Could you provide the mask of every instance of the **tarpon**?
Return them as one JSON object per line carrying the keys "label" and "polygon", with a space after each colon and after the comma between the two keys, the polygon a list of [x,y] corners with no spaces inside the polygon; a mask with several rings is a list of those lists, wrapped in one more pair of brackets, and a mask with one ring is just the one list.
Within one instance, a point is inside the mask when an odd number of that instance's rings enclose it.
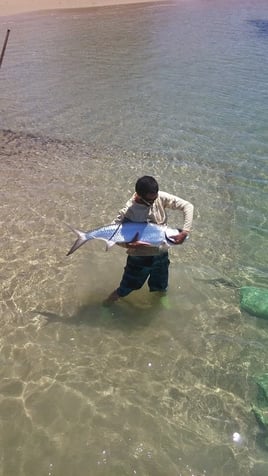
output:
{"label": "tarpon", "polygon": [[121,224],[111,224],[97,228],[97,229],[86,231],[86,232],[70,227],[77,236],[77,239],[67,254],[67,256],[71,254],[88,241],[95,239],[106,241],[106,251],[115,244],[120,245],[138,242],[150,247],[158,247],[164,250],[168,249],[170,246],[175,245],[175,241],[171,237],[177,235],[181,230],[171,228],[165,225],[158,225],[153,223],[133,222],[126,222]]}

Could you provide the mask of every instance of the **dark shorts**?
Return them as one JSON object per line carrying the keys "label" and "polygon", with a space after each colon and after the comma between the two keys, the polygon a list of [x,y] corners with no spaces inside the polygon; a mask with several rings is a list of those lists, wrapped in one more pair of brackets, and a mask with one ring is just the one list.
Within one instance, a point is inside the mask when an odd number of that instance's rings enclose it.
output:
{"label": "dark shorts", "polygon": [[148,278],[149,291],[166,291],[168,286],[168,270],[170,261],[167,252],[158,255],[154,256],[128,256],[122,279],[117,292],[120,297],[124,297],[134,290],[140,289]]}

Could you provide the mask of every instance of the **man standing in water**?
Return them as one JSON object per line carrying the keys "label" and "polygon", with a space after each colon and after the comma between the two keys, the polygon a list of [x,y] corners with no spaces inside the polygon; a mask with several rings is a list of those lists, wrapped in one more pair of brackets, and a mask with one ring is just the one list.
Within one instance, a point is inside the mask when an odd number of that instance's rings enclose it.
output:
{"label": "man standing in water", "polygon": [[[182,199],[177,196],[159,190],[157,181],[152,176],[143,176],[137,180],[135,188],[135,193],[128,201],[123,209],[121,209],[114,223],[122,223],[123,221],[142,222],[149,222],[163,225],[167,225],[167,219],[166,208],[182,211],[184,219],[183,228],[177,235],[172,237],[176,244],[182,244],[191,231],[193,218],[193,205],[189,202]],[[162,293],[166,292],[168,285],[168,273],[169,263],[168,252],[163,252],[156,248],[148,247],[138,242],[126,244],[128,257],[122,278],[119,287],[111,293],[104,302],[104,305],[110,305],[119,299],[128,295],[134,290],[140,289],[148,278],[148,285],[151,292],[158,291]]]}

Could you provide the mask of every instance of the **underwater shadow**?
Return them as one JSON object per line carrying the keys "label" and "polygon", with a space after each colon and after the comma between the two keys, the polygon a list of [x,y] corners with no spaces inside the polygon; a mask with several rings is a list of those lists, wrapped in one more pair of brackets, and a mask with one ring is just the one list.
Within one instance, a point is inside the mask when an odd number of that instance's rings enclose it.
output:
{"label": "underwater shadow", "polygon": [[255,27],[258,34],[263,37],[267,37],[268,39],[268,20],[264,19],[256,19],[254,20],[247,20],[247,23],[254,26]]}
{"label": "underwater shadow", "polygon": [[38,314],[46,319],[45,325],[60,323],[65,325],[78,326],[88,325],[94,327],[103,327],[109,329],[120,329],[127,332],[148,327],[157,315],[160,308],[160,303],[155,302],[150,306],[143,308],[134,306],[128,302],[120,302],[108,307],[106,307],[98,303],[87,303],[79,307],[75,313],[70,316],[62,315],[42,309],[36,309],[33,311],[34,315]]}

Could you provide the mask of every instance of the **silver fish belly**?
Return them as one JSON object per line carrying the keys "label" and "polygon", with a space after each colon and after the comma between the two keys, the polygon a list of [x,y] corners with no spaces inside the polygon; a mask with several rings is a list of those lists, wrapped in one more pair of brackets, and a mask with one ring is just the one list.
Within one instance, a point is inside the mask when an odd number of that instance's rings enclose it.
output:
{"label": "silver fish belly", "polygon": [[73,232],[77,235],[77,239],[67,254],[67,256],[71,254],[88,241],[95,239],[106,241],[106,250],[116,244],[121,245],[127,243],[134,243],[138,241],[150,247],[160,247],[167,248],[175,244],[171,237],[178,234],[178,229],[171,228],[165,225],[159,225],[152,223],[128,222],[120,224],[111,224],[92,230],[86,231],[86,232],[70,227]]}

